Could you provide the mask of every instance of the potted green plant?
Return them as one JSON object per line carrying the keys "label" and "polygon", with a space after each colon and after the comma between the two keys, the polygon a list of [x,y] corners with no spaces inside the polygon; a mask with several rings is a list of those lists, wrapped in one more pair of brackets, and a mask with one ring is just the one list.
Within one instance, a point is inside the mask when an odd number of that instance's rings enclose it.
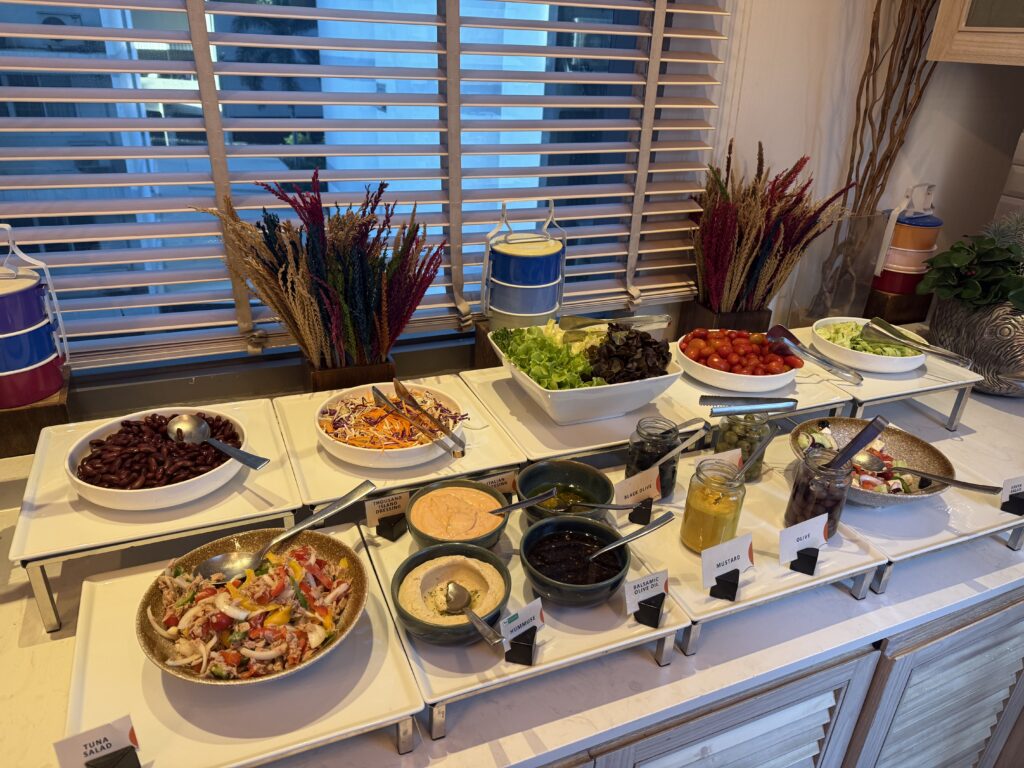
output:
{"label": "potted green plant", "polygon": [[1011,396],[1024,396],[1024,213],[1009,216],[989,227],[983,235],[967,237],[927,261],[929,269],[917,289],[920,294],[934,293],[937,299],[931,322],[931,330],[936,344],[969,358],[974,362],[974,370],[986,378],[976,388],[986,393]]}
{"label": "potted green plant", "polygon": [[291,196],[279,185],[260,185],[293,208],[302,225],[296,226],[265,209],[255,223],[240,219],[229,198],[224,200],[224,210],[207,210],[222,221],[228,268],[269,308],[293,336],[307,361],[307,389],[317,391],[390,380],[396,372],[389,353],[440,269],[445,244],[427,245],[425,227],[416,221],[415,205],[409,220],[393,231],[394,205],[381,203],[387,185],[383,181],[374,192],[368,189],[360,207],[325,212],[317,172],[313,172],[311,191],[297,190]]}

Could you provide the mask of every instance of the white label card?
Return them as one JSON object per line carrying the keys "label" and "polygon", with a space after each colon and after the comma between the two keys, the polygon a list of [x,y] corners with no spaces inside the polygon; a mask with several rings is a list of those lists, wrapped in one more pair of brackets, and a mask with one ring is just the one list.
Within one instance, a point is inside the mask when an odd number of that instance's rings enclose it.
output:
{"label": "white label card", "polygon": [[731,570],[738,569],[741,573],[754,565],[752,543],[752,534],[747,533],[701,552],[702,583],[704,588],[709,588],[716,585],[716,577]]}
{"label": "white label card", "polygon": [[631,581],[626,581],[624,585],[624,594],[627,614],[633,614],[638,610],[640,602],[660,593],[667,593],[668,587],[668,570],[663,570]]}
{"label": "white label card", "polygon": [[798,553],[801,549],[810,548],[821,550],[827,542],[827,534],[828,514],[822,514],[780,531],[779,554],[780,564],[786,566],[798,557]]}
{"label": "white label card", "polygon": [[477,481],[501,493],[509,494],[515,492],[515,478],[517,473],[515,469],[495,475],[477,479]]}
{"label": "white label card", "polygon": [[1001,497],[1001,503],[1006,503],[1009,499],[1010,495],[1024,491],[1024,476],[1018,476],[1004,481]]}
{"label": "white label card", "polygon": [[511,640],[530,628],[536,626],[539,634],[545,623],[541,598],[537,598],[522,608],[500,620],[498,628],[504,640],[505,652],[509,650]]}
{"label": "white label card", "polygon": [[403,514],[407,509],[410,497],[410,492],[403,492],[366,501],[364,506],[366,514],[367,527],[376,527],[382,518]]}
{"label": "white label card", "polygon": [[129,715],[112,722],[66,738],[54,743],[54,747],[60,768],[82,768],[86,762],[107,753],[131,746],[138,749],[138,741]]}
{"label": "white label card", "polygon": [[721,452],[710,457],[736,466],[737,468],[741,467],[743,463],[742,452],[740,448],[735,448],[728,451]]}

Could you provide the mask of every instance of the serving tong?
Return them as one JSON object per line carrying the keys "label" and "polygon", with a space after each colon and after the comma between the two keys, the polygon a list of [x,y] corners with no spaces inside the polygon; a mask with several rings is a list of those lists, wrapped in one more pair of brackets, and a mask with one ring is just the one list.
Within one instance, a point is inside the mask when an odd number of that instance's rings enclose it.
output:
{"label": "serving tong", "polygon": [[877,341],[889,343],[896,343],[945,360],[964,368],[971,369],[974,361],[944,349],[922,342],[880,317],[873,317],[861,329],[861,337],[868,341]]}
{"label": "serving tong", "polygon": [[790,353],[807,361],[813,362],[842,379],[852,384],[861,384],[864,380],[863,376],[856,370],[845,365],[838,363],[803,345],[800,341],[789,329],[782,325],[775,325],[767,332],[766,337],[769,342],[782,344]]}
{"label": "serving tong", "polygon": [[[434,429],[428,429],[424,424],[398,408],[391,402],[390,398],[374,386],[370,387],[375,404],[388,412],[401,418],[430,439],[432,443],[436,443],[445,449],[454,458],[462,458],[465,454],[465,443],[422,409],[404,386],[402,387],[409,400],[399,393],[400,383],[395,380],[395,386],[396,395],[405,404],[414,409],[417,417],[424,416],[427,423]],[[434,435],[435,429],[440,429],[445,436],[452,439],[453,445],[442,445],[441,438]]]}
{"label": "serving tong", "polygon": [[702,395],[698,400],[700,406],[711,407],[710,416],[743,415],[757,413],[780,413],[795,410],[799,404],[795,398],[777,398],[732,396]]}
{"label": "serving tong", "polygon": [[407,405],[425,418],[435,429],[439,430],[455,444],[459,451],[459,455],[452,454],[454,458],[460,458],[465,455],[466,444],[464,440],[456,435],[445,425],[435,418],[419,405],[412,393],[395,377],[393,383],[396,395]]}
{"label": "serving tong", "polygon": [[586,329],[596,326],[615,324],[633,328],[650,328],[656,330],[667,327],[671,320],[670,316],[666,314],[658,314],[656,315],[643,315],[619,318],[592,318],[570,315],[563,316],[559,320],[558,326],[564,333],[563,340],[569,343],[585,340],[586,336]]}

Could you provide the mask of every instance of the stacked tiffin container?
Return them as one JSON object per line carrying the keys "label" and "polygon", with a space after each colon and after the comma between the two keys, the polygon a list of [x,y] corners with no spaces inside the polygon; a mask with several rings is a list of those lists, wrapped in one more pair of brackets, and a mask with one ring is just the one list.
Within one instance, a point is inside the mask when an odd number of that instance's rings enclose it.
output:
{"label": "stacked tiffin container", "polygon": [[[503,202],[499,224],[488,234],[483,271],[484,299],[484,313],[490,317],[492,328],[542,325],[556,316],[561,305],[564,282],[565,254],[565,232],[554,221],[553,201],[549,201],[549,215],[540,231],[514,232],[507,218],[506,206]],[[548,230],[552,223],[560,235],[552,235]]]}

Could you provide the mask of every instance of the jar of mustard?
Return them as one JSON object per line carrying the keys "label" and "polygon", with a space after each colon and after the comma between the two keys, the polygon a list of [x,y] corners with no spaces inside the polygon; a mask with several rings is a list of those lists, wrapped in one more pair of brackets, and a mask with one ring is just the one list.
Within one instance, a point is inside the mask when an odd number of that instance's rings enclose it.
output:
{"label": "jar of mustard", "polygon": [[689,549],[697,553],[735,537],[745,492],[744,480],[736,465],[710,457],[699,462],[689,484],[681,530],[681,542]]}

